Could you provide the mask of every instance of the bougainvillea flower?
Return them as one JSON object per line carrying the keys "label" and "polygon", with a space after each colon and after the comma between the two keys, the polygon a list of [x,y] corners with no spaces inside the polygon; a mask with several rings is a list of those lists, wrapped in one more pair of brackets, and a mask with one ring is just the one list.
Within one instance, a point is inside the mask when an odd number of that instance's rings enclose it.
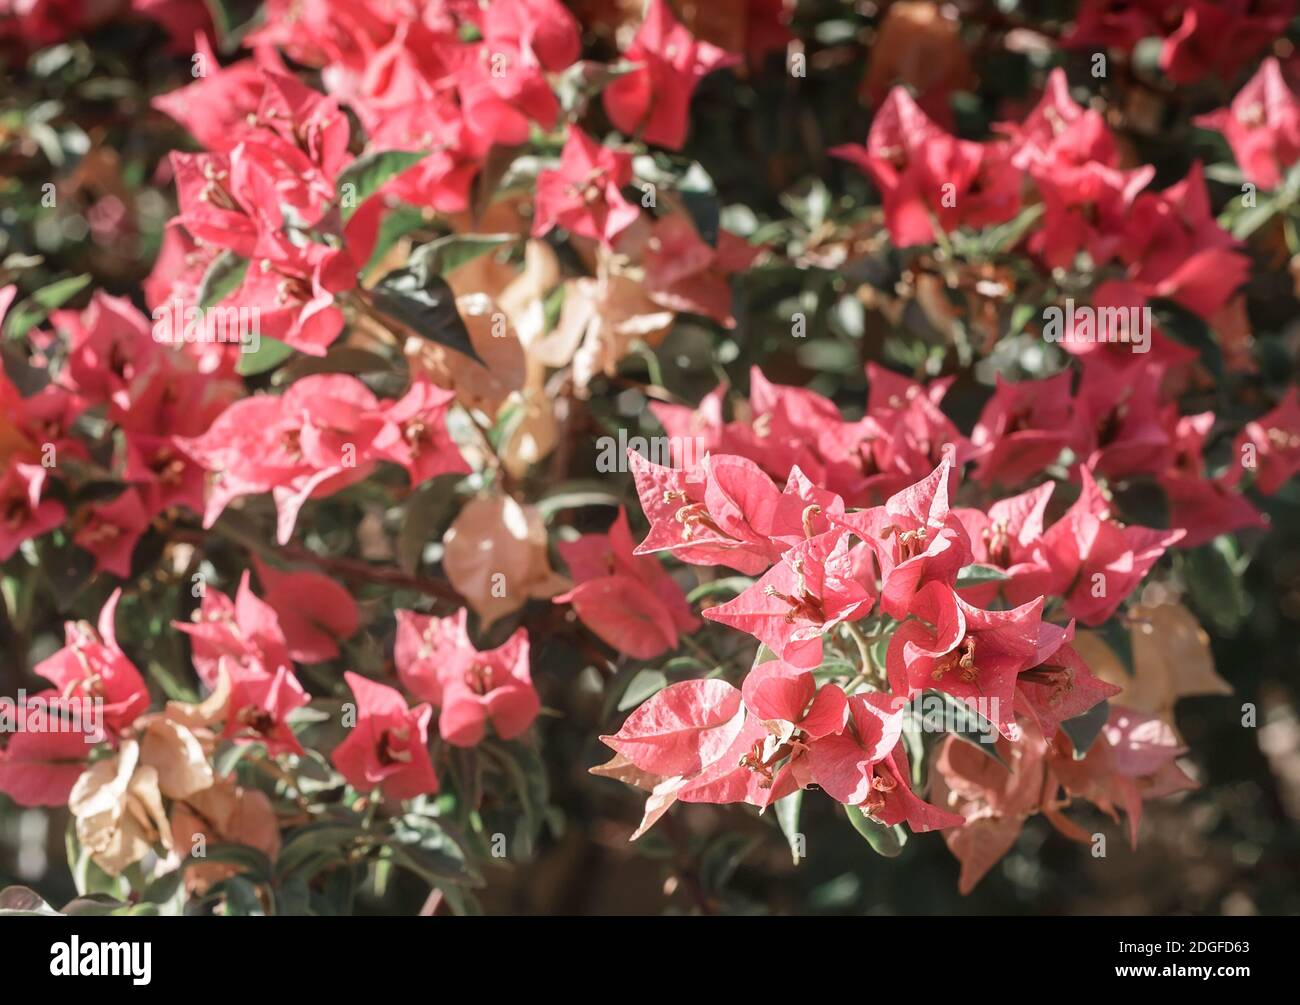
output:
{"label": "bougainvillea flower", "polygon": [[1221,132],[1231,148],[1238,166],[1246,179],[1264,189],[1274,189],[1280,185],[1284,174],[1300,157],[1300,101],[1287,84],[1278,60],[1271,57],[1264,60],[1255,74],[1235,95],[1230,106],[1194,120],[1196,125]]}
{"label": "bougainvillea flower", "polygon": [[965,896],[1014,845],[1027,818],[1043,809],[1060,830],[1064,819],[1054,811],[1058,785],[1046,772],[1047,744],[1035,723],[1028,722],[1015,743],[999,737],[995,743],[996,758],[955,736],[944,739],[930,770],[932,798],[962,814],[964,824],[944,832],[945,843],[961,864],[959,891]]}
{"label": "bougainvillea flower", "polygon": [[570,603],[581,621],[612,648],[638,659],[651,659],[678,646],[678,633],[690,632],[699,627],[682,590],[654,556],[636,556],[625,510],[620,507],[617,518],[606,534],[587,534],[574,541],[560,542],[556,547],[569,567],[576,588],[552,599],[554,603]]}
{"label": "bougainvillea flower", "polygon": [[278,537],[281,543],[289,541],[299,510],[309,497],[324,497],[367,476],[375,461],[374,444],[387,425],[380,401],[356,378],[340,374],[320,374],[296,380],[282,396],[256,395],[240,400],[224,411],[203,435],[177,442],[211,474],[203,523],[210,527],[230,501],[245,495],[272,492],[278,509]]}
{"label": "bougainvillea flower", "polygon": [[622,196],[621,188],[632,181],[631,155],[600,145],[577,127],[570,126],[558,169],[543,171],[538,175],[533,237],[541,237],[558,225],[577,235],[593,239],[611,247],[619,235],[637,220],[641,211]]}
{"label": "bougainvillea flower", "polygon": [[995,128],[1010,138],[1013,148],[1011,165],[1018,170],[1026,170],[1032,166],[1054,164],[1059,169],[1077,168],[1090,162],[1112,167],[1118,166],[1118,150],[1114,137],[1101,114],[1074,101],[1070,94],[1068,80],[1064,70],[1058,67],[1049,72],[1043,95],[1028,116],[1020,123],[998,123]]}
{"label": "bougainvillea flower", "polygon": [[828,152],[854,164],[867,174],[881,192],[886,224],[895,243],[901,246],[929,244],[936,239],[936,227],[948,233],[965,224],[977,228],[1005,221],[1016,215],[1020,206],[1020,182],[1015,172],[1008,170],[1009,146],[998,142],[984,144],[957,139],[928,118],[904,87],[894,87],[873,118],[866,146],[841,145]]}
{"label": "bougainvillea flower", "polygon": [[205,33],[194,35],[194,56],[206,71],[188,85],[153,98],[151,104],[181,124],[209,151],[226,151],[237,142],[247,125],[247,117],[257,111],[267,79],[262,68],[286,72],[274,48],[262,47],[255,49],[253,58],[222,66]]}
{"label": "bougainvillea flower", "polygon": [[954,467],[946,459],[927,477],[890,498],[883,506],[832,519],[833,523],[845,527],[866,542],[875,553],[880,568],[882,609],[893,618],[906,618],[913,595],[925,584],[934,581],[953,583],[958,571],[971,560],[970,542],[960,520],[948,510],[949,486]]}
{"label": "bougainvillea flower", "polygon": [[702,239],[686,212],[676,212],[660,218],[653,225],[642,255],[646,290],[654,301],[669,309],[709,317],[728,328],[734,328],[736,323],[732,310],[731,274],[746,270],[761,253],[761,249],[725,230],[718,231],[716,247],[711,246]]}
{"label": "bougainvillea flower", "polygon": [[24,541],[40,536],[62,524],[66,514],[63,504],[53,499],[43,498],[48,470],[40,464],[28,464],[16,461],[7,465],[4,474],[0,476],[0,561],[6,561]]}
{"label": "bougainvillea flower", "polygon": [[1176,30],[1165,38],[1160,55],[1160,67],[1170,80],[1178,84],[1194,83],[1207,77],[1232,81],[1240,69],[1250,63],[1285,30],[1295,9],[1294,0],[1262,0],[1253,3],[1227,5],[1200,0],[1192,0],[1184,6],[1180,4],[1182,19]]}
{"label": "bougainvillea flower", "polygon": [[466,473],[470,470],[447,430],[446,419],[447,410],[455,399],[455,392],[437,387],[424,377],[414,379],[403,397],[387,404],[381,411],[387,426],[375,437],[374,446],[377,455],[407,469],[412,485],[418,485],[441,474]]}
{"label": "bougainvillea flower", "polygon": [[962,521],[971,543],[973,561],[977,564],[1003,570],[1007,579],[962,588],[958,594],[967,602],[979,607],[988,607],[1000,591],[1015,606],[1045,594],[1051,571],[1042,552],[1041,542],[1045,512],[1055,487],[1054,483],[1048,482],[1025,493],[1001,499],[991,505],[986,513],[965,507],[951,511]]}
{"label": "bougainvillea flower", "polygon": [[1088,357],[1074,404],[1075,445],[1095,473],[1111,477],[1161,471],[1171,458],[1172,436],[1162,408],[1160,390],[1165,368],[1154,362],[1118,368],[1103,358]]}
{"label": "bougainvillea flower", "polygon": [[660,776],[693,776],[720,759],[740,733],[745,721],[745,712],[740,691],[720,679],[697,679],[671,684],[655,694],[629,715],[618,733],[599,738],[607,745],[642,770]]}
{"label": "bougainvillea flower", "polygon": [[1186,750],[1172,727],[1159,718],[1119,706],[1113,706],[1098,739],[1082,758],[1075,758],[1067,739],[1063,739],[1052,752],[1051,769],[1069,794],[1086,798],[1117,821],[1120,809],[1127,813],[1130,842],[1135,848],[1144,799],[1156,798],[1197,787],[1197,783],[1175,763]]}
{"label": "bougainvillea flower", "polygon": [[[234,601],[221,591],[211,588],[204,590],[199,608],[192,613],[193,622],[173,622],[173,627],[191,636],[191,660],[200,678],[210,690],[219,686],[223,662],[230,676],[271,676],[281,669],[293,670],[288,644],[275,609],[252,592],[250,579],[251,573],[244,571]],[[259,572],[266,584],[265,569]]]}
{"label": "bougainvillea flower", "polygon": [[86,521],[73,537],[75,543],[93,555],[96,560],[96,571],[103,571],[125,579],[130,573],[132,555],[139,539],[148,528],[150,517],[138,490],[129,488],[111,501],[90,506]]}
{"label": "bougainvillea flower", "polygon": [[1073,621],[1063,628],[1044,621],[1040,627],[1038,647],[1033,666],[1017,677],[1018,694],[1023,700],[1022,708],[1027,708],[1037,719],[1044,736],[1054,736],[1060,723],[1084,714],[1101,702],[1120,694],[1121,688],[1096,677],[1079,654],[1070,644],[1074,636]]}
{"label": "bougainvillea flower", "polygon": [[1018,674],[1033,665],[1038,654],[1043,597],[1008,611],[988,611],[968,605],[945,584],[934,582],[920,590],[913,599],[912,610],[921,621],[907,621],[894,632],[886,657],[891,689],[898,695],[913,696],[927,689],[941,690],[968,703],[1007,736],[1014,738],[1014,693]]}
{"label": "bougainvillea flower", "polygon": [[845,729],[847,700],[839,686],[829,683],[818,689],[813,674],[774,659],[757,665],[745,678],[741,696],[749,716],[727,751],[675,793],[684,802],[730,803],[743,801],[763,808],[810,782],[807,756],[814,742]]}
{"label": "bougainvillea flower", "polygon": [[355,721],[347,738],[334,750],[331,760],[351,786],[365,793],[378,789],[389,799],[402,800],[436,792],[440,789],[428,751],[428,728],[434,710],[426,703],[410,709],[399,691],[346,671],[344,677],[355,699]]}
{"label": "bougainvillea flower", "polygon": [[254,558],[254,564],[263,589],[263,602],[274,610],[290,659],[302,663],[317,663],[338,658],[339,644],[356,633],[360,619],[357,604],[346,588],[328,576],[312,571],[280,571]]}
{"label": "bougainvillea flower", "polygon": [[1300,395],[1295,387],[1289,387],[1282,401],[1274,408],[1259,418],[1247,424],[1235,441],[1235,458],[1228,477],[1234,485],[1245,471],[1254,471],[1254,485],[1265,495],[1272,495],[1300,469]]}
{"label": "bougainvillea flower", "polygon": [[1071,373],[1067,370],[1043,380],[1008,382],[997,374],[994,395],[986,404],[971,435],[971,442],[977,454],[974,477],[986,486],[999,482],[1012,485],[1022,482],[1055,461],[1063,449],[1071,444]]}
{"label": "bougainvillea flower", "polygon": [[652,524],[647,536],[635,549],[636,555],[647,555],[666,550],[683,562],[702,565],[722,564],[748,575],[760,573],[777,558],[770,541],[751,538],[744,540],[733,537],[723,531],[709,510],[706,500],[706,476],[699,470],[690,471],[653,464],[634,451],[629,451],[628,461],[635,479],[643,510]]}
{"label": "bougainvillea flower", "polygon": [[281,667],[271,674],[241,672],[231,677],[223,738],[239,743],[264,743],[268,754],[273,757],[286,752],[300,754],[304,752],[287,720],[293,712],[309,703],[311,697],[289,670]]}
{"label": "bougainvillea flower", "polygon": [[122,593],[118,588],[107,600],[99,615],[97,629],[84,622],[66,622],[64,647],[35,666],[33,672],[51,682],[63,699],[102,700],[103,725],[114,735],[130,726],[149,706],[149,695],[142,676],[117,644],[115,630],[116,609]]}
{"label": "bougainvillea flower", "polygon": [[1181,540],[1185,534],[1181,529],[1166,531],[1136,526],[1123,526],[1112,518],[1110,507],[1089,470],[1080,468],[1084,491],[1069,510],[1043,536],[1044,554],[1054,573],[1050,592],[1065,597],[1067,613],[1085,625],[1096,626],[1107,620],[1138,585],[1167,548]]}
{"label": "bougainvillea flower", "polygon": [[489,723],[501,739],[513,739],[526,731],[537,716],[541,703],[531,680],[527,629],[520,628],[495,650],[478,651],[468,637],[467,610],[462,608],[455,616],[441,619],[408,611],[397,611],[398,627],[394,658],[403,683],[412,694],[440,707],[439,730],[444,740],[456,746],[472,746],[483,740]]}
{"label": "bougainvillea flower", "polygon": [[1178,418],[1174,435],[1174,456],[1169,467],[1157,478],[1168,502],[1170,527],[1183,529],[1186,535],[1180,543],[1183,548],[1193,548],[1205,543],[1219,535],[1247,528],[1268,526],[1265,518],[1246,497],[1232,488],[1242,469],[1239,464],[1228,473],[1212,479],[1207,477],[1203,453],[1205,441],[1215,424],[1216,416],[1212,411]]}
{"label": "bougainvillea flower", "polygon": [[675,18],[665,0],[650,0],[643,23],[622,57],[637,66],[616,78],[603,92],[604,107],[615,127],[630,136],[637,135],[646,143],[678,150],[684,145],[689,127],[689,109],[691,98],[700,79],[718,69],[738,64],[741,59],[707,42],[699,41]]}
{"label": "bougainvillea flower", "polygon": [[904,703],[882,693],[851,695],[847,700],[847,726],[815,739],[808,752],[809,778],[840,803],[858,806],[869,800],[877,789],[875,766],[894,750],[901,738],[904,721]]}
{"label": "bougainvillea flower", "polygon": [[770,648],[781,659],[797,668],[814,668],[822,661],[822,633],[867,611],[874,601],[872,552],[862,545],[855,545],[843,531],[831,531],[809,539],[791,548],[774,567],[732,601],[702,611],[703,617],[750,633]]}
{"label": "bougainvillea flower", "polygon": [[62,310],[52,313],[51,319],[56,329],[64,333],[68,340],[68,359],[61,381],[67,388],[90,402],[111,402],[125,409],[130,403],[130,391],[134,383],[149,370],[161,351],[153,339],[149,321],[126,298],[112,297],[97,290],[84,311]]}
{"label": "bougainvillea flower", "polygon": [[21,703],[0,699],[0,715],[10,720],[0,732],[0,791],[21,806],[64,806],[78,778],[85,769],[94,745],[104,737],[96,734],[96,724],[77,696],[61,697],[58,691],[52,690],[29,696]]}

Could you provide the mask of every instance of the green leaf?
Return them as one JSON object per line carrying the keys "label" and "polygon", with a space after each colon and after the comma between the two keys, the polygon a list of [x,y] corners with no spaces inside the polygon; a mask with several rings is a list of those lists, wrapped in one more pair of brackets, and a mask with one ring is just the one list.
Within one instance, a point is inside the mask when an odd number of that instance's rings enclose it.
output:
{"label": "green leaf", "polygon": [[1072,741],[1075,759],[1081,759],[1088,751],[1100,733],[1109,716],[1109,701],[1104,700],[1083,714],[1062,722],[1061,726]]}
{"label": "green leaf", "polygon": [[482,256],[519,240],[516,234],[497,234],[448,235],[423,245],[412,254],[411,263],[422,263],[429,273],[446,276],[461,266]]}
{"label": "green leaf", "polygon": [[391,854],[394,863],[416,874],[435,887],[449,884],[477,887],[483,886],[482,876],[467,863],[464,852],[438,821],[425,816],[410,813],[394,821],[393,835],[384,845]]}
{"label": "green leaf", "polygon": [[338,180],[337,188],[344,201],[340,211],[345,221],[372,195],[388,181],[428,156],[428,151],[380,151],[371,153],[356,159],[343,171]]}
{"label": "green leaf", "polygon": [[798,865],[802,858],[806,853],[803,836],[799,829],[803,791],[800,789],[776,801],[773,807],[778,824],[790,847],[794,864]]}
{"label": "green leaf", "polygon": [[23,886],[11,886],[0,890],[0,916],[53,916],[60,914],[31,889]]}
{"label": "green leaf", "polygon": [[477,362],[483,362],[472,345],[468,332],[455,304],[455,296],[447,282],[439,273],[429,267],[429,258],[414,256],[409,266],[391,272],[384,276],[370,293],[372,301],[379,310],[425,339],[460,352]]}
{"label": "green leaf", "polygon": [[669,682],[665,674],[658,670],[652,669],[642,669],[632,679],[617,705],[618,711],[626,711],[637,706],[667,686]]}
{"label": "green leaf", "polygon": [[89,285],[92,278],[88,273],[62,279],[41,288],[13,307],[5,323],[8,337],[14,339],[22,338],[34,327],[44,321],[50,312],[61,307]]}
{"label": "green leaf", "polygon": [[877,854],[887,858],[897,858],[906,842],[908,835],[901,824],[890,827],[866,816],[859,808],[852,806],[844,806],[845,811],[851,824]]}
{"label": "green leaf", "polygon": [[707,597],[711,597],[720,593],[738,595],[754,584],[753,578],[742,576],[729,576],[703,583],[691,590],[687,597],[689,603],[693,604]]}
{"label": "green leaf", "polygon": [[247,272],[248,262],[228,250],[219,255],[210,263],[203,276],[196,294],[196,300],[201,310],[206,311],[220,303],[238,288]]}
{"label": "green leaf", "polygon": [[1197,610],[1223,634],[1235,634],[1250,613],[1250,599],[1241,580],[1246,563],[1235,555],[1233,541],[1230,535],[1222,535],[1210,543],[1179,553],[1182,570]]}
{"label": "green leaf", "polygon": [[321,821],[295,830],[283,844],[275,865],[277,877],[286,877],[299,872],[305,879],[348,860],[348,855],[361,840],[368,837],[368,833],[357,825],[332,821]]}
{"label": "green leaf", "polygon": [[266,336],[261,336],[256,350],[252,352],[241,352],[236,368],[239,375],[248,376],[260,374],[273,369],[278,366],[291,356],[295,350],[287,344]]}
{"label": "green leaf", "polygon": [[211,843],[205,848],[202,854],[192,854],[187,857],[186,864],[205,864],[214,862],[237,866],[261,882],[270,882],[274,874],[274,867],[265,853],[249,846],[231,843]]}
{"label": "green leaf", "polygon": [[1002,570],[991,566],[976,564],[972,564],[962,568],[959,572],[956,583],[958,589],[987,583],[1008,580],[1008,575]]}

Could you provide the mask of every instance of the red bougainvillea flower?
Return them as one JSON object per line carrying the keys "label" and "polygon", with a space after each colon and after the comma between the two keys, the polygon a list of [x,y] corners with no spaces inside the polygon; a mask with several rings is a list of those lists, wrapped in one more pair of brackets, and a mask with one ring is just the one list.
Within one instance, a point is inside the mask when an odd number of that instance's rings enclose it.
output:
{"label": "red bougainvillea flower", "polygon": [[1169,5],[1176,11],[1181,10],[1182,19],[1176,30],[1165,38],[1160,55],[1160,67],[1171,80],[1179,84],[1193,83],[1208,77],[1229,81],[1284,32],[1294,12],[1295,0],[1257,0],[1249,3],[1226,4],[1192,0],[1187,4]]}
{"label": "red bougainvillea flower", "polygon": [[1201,163],[1195,161],[1185,178],[1159,192],[1144,192],[1135,200],[1127,225],[1125,242],[1120,251],[1120,259],[1130,264],[1129,280],[1147,296],[1171,299],[1206,319],[1213,317],[1245,282],[1250,274],[1250,259],[1239,251],[1240,243],[1219,225],[1212,212]]}
{"label": "red bougainvillea flower", "polygon": [[1020,207],[1020,179],[1006,162],[1011,147],[1000,142],[984,144],[956,139],[927,117],[905,88],[894,87],[873,118],[866,146],[844,145],[832,148],[830,154],[852,162],[869,176],[881,192],[886,224],[896,245],[905,246],[933,243],[937,227],[948,233],[963,225],[981,227],[1005,221],[1014,216]]}
{"label": "red bougainvillea flower", "polygon": [[623,197],[620,189],[632,181],[631,156],[600,145],[577,127],[570,126],[558,169],[542,171],[538,177],[533,236],[540,237],[559,225],[574,234],[596,240],[611,247],[619,235],[637,220],[640,210]]}
{"label": "red bougainvillea flower", "polygon": [[144,681],[138,670],[118,646],[115,634],[115,616],[121,593],[120,589],[114,591],[100,612],[97,631],[85,622],[68,622],[65,626],[65,647],[33,667],[33,672],[51,682],[59,695],[66,699],[102,701],[103,726],[112,734],[118,734],[149,708],[150,699]]}
{"label": "red bougainvillea flower", "polygon": [[85,311],[61,310],[50,315],[54,327],[68,339],[68,356],[66,368],[60,376],[61,384],[90,403],[110,402],[124,409],[130,405],[130,391],[134,382],[147,372],[159,356],[160,349],[153,339],[149,322],[128,300],[96,291]]}
{"label": "red bougainvillea flower", "polygon": [[682,589],[655,558],[636,556],[625,510],[620,507],[617,518],[606,534],[587,534],[574,541],[560,542],[557,547],[577,584],[574,589],[553,599],[554,603],[570,603],[581,621],[611,647],[636,659],[651,659],[678,646],[678,632],[690,632],[699,627],[699,620],[692,614]]}
{"label": "red bougainvillea flower", "polygon": [[1041,811],[1068,836],[1075,837],[1077,829],[1059,814],[1055,798],[1060,786],[1048,775],[1046,765],[1047,743],[1036,724],[1028,721],[1014,744],[1001,737],[996,742],[997,759],[956,737],[949,737],[941,744],[930,771],[931,797],[961,814],[965,823],[943,833],[949,849],[961,864],[959,891],[965,896],[1015,844],[1026,819]]}
{"label": "red bougainvillea flower", "polygon": [[653,224],[641,257],[645,273],[645,288],[652,300],[671,310],[710,317],[727,328],[734,328],[736,323],[732,311],[732,294],[729,277],[748,268],[761,253],[761,249],[724,230],[718,232],[715,248],[701,238],[688,214],[679,212],[662,217]]}
{"label": "red bougainvillea flower", "polygon": [[1041,626],[1034,666],[1017,676],[1018,695],[1023,699],[1023,704],[1037,719],[1044,736],[1054,736],[1060,723],[1084,714],[1101,702],[1120,693],[1121,687],[1097,679],[1070,643],[1074,636],[1074,622],[1063,628],[1044,622]]}
{"label": "red bougainvillea flower", "polygon": [[479,652],[468,637],[467,612],[463,607],[455,616],[442,619],[401,610],[396,612],[398,627],[394,655],[401,681],[412,694],[440,707],[439,730],[444,740],[456,746],[474,746],[484,738],[489,723],[500,738],[510,740],[526,732],[540,711],[540,701],[530,678],[528,633],[522,627],[498,648]]}
{"label": "red bougainvillea flower", "polygon": [[275,49],[258,46],[253,57],[222,67],[205,33],[194,36],[194,59],[206,71],[190,84],[154,98],[151,104],[184,126],[208,150],[225,151],[237,143],[247,126],[247,118],[257,111],[267,79],[262,69],[287,72]]}
{"label": "red bougainvillea flower", "polygon": [[1197,125],[1221,132],[1231,148],[1236,161],[1246,179],[1264,189],[1278,188],[1284,174],[1300,157],[1300,102],[1285,81],[1279,62],[1271,57],[1264,61],[1249,82],[1236,93],[1230,106],[1194,120]]}
{"label": "red bougainvillea flower", "polygon": [[377,456],[406,468],[413,486],[443,474],[467,473],[470,469],[447,431],[446,412],[455,398],[455,392],[437,387],[424,377],[414,379],[404,397],[387,404],[382,411],[386,426],[375,438],[374,446]]}
{"label": "red bougainvillea flower", "polygon": [[1015,739],[1014,695],[1018,673],[1034,665],[1038,654],[1043,597],[1008,611],[988,611],[968,605],[944,583],[934,582],[920,590],[913,599],[912,612],[923,621],[907,621],[895,631],[886,656],[891,688],[895,694],[911,697],[927,689],[939,689],[965,701],[1007,736]]}
{"label": "red bougainvillea flower", "polygon": [[774,659],[756,666],[745,678],[741,696],[749,715],[727,752],[677,791],[677,798],[685,802],[731,803],[743,801],[763,808],[811,781],[807,756],[813,744],[844,729],[848,704],[842,688],[829,683],[818,689],[813,674]]}
{"label": "red bougainvillea flower", "polygon": [[21,806],[65,806],[76,781],[88,764],[90,753],[104,737],[96,734],[98,725],[80,700],[80,695],[64,698],[55,690],[48,690],[29,696],[21,704],[0,698],[7,717],[23,725],[20,730],[0,730],[0,791]]}
{"label": "red bougainvillea flower", "polygon": [[1107,620],[1138,585],[1167,548],[1181,540],[1185,534],[1181,529],[1165,531],[1135,526],[1123,526],[1112,519],[1110,507],[1087,467],[1080,469],[1083,485],[1082,493],[1067,513],[1043,534],[1044,553],[1054,574],[1049,592],[1065,597],[1067,613],[1086,625],[1095,626]]}
{"label": "red bougainvillea flower", "polygon": [[1135,848],[1143,801],[1198,787],[1196,783],[1175,762],[1186,751],[1173,728],[1158,717],[1113,705],[1109,717],[1097,741],[1080,760],[1075,758],[1068,738],[1060,733],[1051,753],[1051,769],[1069,794],[1087,799],[1116,820],[1121,809],[1127,813],[1130,841]]}
{"label": "red bougainvillea flower", "polygon": [[366,477],[380,458],[401,462],[415,475],[465,471],[464,462],[441,428],[447,400],[418,381],[397,404],[381,403],[359,380],[346,374],[319,375],[298,379],[282,396],[256,395],[236,402],[217,418],[204,435],[179,442],[211,474],[204,523],[209,527],[231,500],[246,495],[272,491],[279,512],[278,535],[281,543],[288,542],[299,510],[309,497],[323,497]]}
{"label": "red bougainvillea flower", "polygon": [[604,91],[603,98],[605,109],[614,126],[629,136],[638,134],[645,143],[677,150],[683,146],[689,126],[689,108],[692,95],[700,79],[717,69],[738,64],[741,59],[709,43],[698,40],[674,18],[665,0],[650,0],[643,23],[623,56],[637,67],[615,79]]}
{"label": "red bougainvillea flower", "polygon": [[903,703],[897,696],[870,693],[848,697],[848,724],[842,732],[822,738],[811,745],[808,757],[811,778],[836,800],[853,807],[887,827],[906,822],[913,832],[924,832],[958,826],[964,822],[962,817],[932,805],[917,797],[911,788],[909,763],[903,746],[900,742],[904,718]]}
{"label": "red bougainvillea flower", "polygon": [[67,512],[63,504],[53,499],[43,498],[48,470],[41,465],[12,461],[0,477],[0,561],[8,560],[24,541],[40,536],[62,524]]}
{"label": "red bougainvillea flower", "polygon": [[254,564],[263,588],[263,601],[274,610],[291,660],[301,663],[318,663],[337,658],[339,654],[339,643],[354,635],[359,626],[359,612],[355,601],[347,589],[327,576],[311,571],[282,572],[254,558]]}
{"label": "red bougainvillea flower", "polygon": [[298,754],[305,753],[287,721],[293,712],[309,703],[310,696],[289,670],[281,666],[273,674],[240,672],[231,675],[223,738],[239,743],[263,743],[270,757],[287,752]]}
{"label": "red bougainvillea flower", "polygon": [[129,488],[111,501],[89,506],[87,520],[73,536],[75,543],[96,557],[96,571],[103,571],[125,579],[130,573],[132,555],[139,539],[148,528],[150,518],[137,489]]}
{"label": "red bougainvillea flower", "polygon": [[1012,165],[1019,170],[1054,165],[1063,168],[1076,168],[1091,162],[1111,167],[1118,166],[1118,148],[1103,116],[1096,110],[1084,107],[1072,99],[1064,70],[1056,67],[1048,76],[1044,92],[1037,105],[1021,123],[999,123],[995,128],[1010,137],[1013,146]]}
{"label": "red bougainvillea flower", "polygon": [[1062,449],[1072,444],[1071,374],[1068,369],[1052,377],[1042,380],[1007,382],[998,374],[994,395],[986,404],[972,433],[971,442],[977,454],[974,478],[986,486],[999,482],[1011,485],[1021,483],[1056,460]]}
{"label": "red bougainvillea flower", "polygon": [[352,787],[364,792],[380,789],[386,798],[401,800],[438,792],[439,786],[428,751],[428,728],[434,710],[426,703],[410,709],[399,691],[346,671],[344,677],[355,698],[355,721],[348,736],[332,753],[332,762]]}
{"label": "red bougainvillea flower", "polygon": [[656,466],[631,450],[628,455],[644,511],[651,522],[650,532],[634,552],[640,556],[666,550],[686,563],[708,565],[722,564],[751,575],[764,571],[792,545],[829,529],[828,516],[843,513],[843,502],[831,493],[817,488],[795,468],[784,490],[779,490],[756,464],[741,456],[709,454],[697,468],[686,470]]}
{"label": "red bougainvillea flower", "polygon": [[741,692],[725,681],[714,679],[699,679],[675,683],[659,691],[630,714],[617,734],[599,737],[605,744],[642,770],[655,775],[692,777],[719,760],[740,733],[745,721]]}
{"label": "red bougainvillea flower", "polygon": [[1254,483],[1260,492],[1269,495],[1274,493],[1300,469],[1300,394],[1294,386],[1289,388],[1283,400],[1273,409],[1258,419],[1247,424],[1235,442],[1235,458],[1228,477],[1235,485],[1245,471],[1254,470]]}
{"label": "red bougainvillea flower", "polygon": [[1162,471],[1171,459],[1172,435],[1163,408],[1160,390],[1166,369],[1156,361],[1117,366],[1100,356],[1089,356],[1086,361],[1074,405],[1075,423],[1075,445],[1095,473],[1110,477]]}
{"label": "red bougainvillea flower", "polygon": [[1204,442],[1217,420],[1213,412],[1179,417],[1175,430],[1174,457],[1169,467],[1157,478],[1169,504],[1169,520],[1171,527],[1184,529],[1186,535],[1180,543],[1183,548],[1198,547],[1221,534],[1252,527],[1266,527],[1267,521],[1247,498],[1231,488],[1242,469],[1238,462],[1228,473],[1212,479],[1206,477],[1203,454]]}
{"label": "red bougainvillea flower", "polygon": [[704,617],[749,633],[768,646],[779,658],[799,669],[812,668],[821,664],[823,634],[842,622],[867,613],[874,601],[874,569],[869,548],[855,543],[843,531],[831,531],[811,538],[791,548],[774,567],[732,601],[702,611]]}
{"label": "red bougainvillea flower", "polygon": [[1043,595],[1051,575],[1041,544],[1045,512],[1054,490],[1054,483],[1048,482],[1025,493],[999,500],[991,505],[987,512],[965,508],[952,511],[964,525],[971,543],[973,562],[1002,570],[1008,578],[961,589],[958,594],[969,603],[983,607],[989,606],[1000,591],[1013,604],[1018,605]]}
{"label": "red bougainvillea flower", "polygon": [[880,692],[849,696],[841,712],[841,728],[816,739],[808,753],[809,779],[839,802],[855,806],[863,804],[877,792],[875,766],[894,750],[901,738],[904,722],[904,703]]}
{"label": "red bougainvillea flower", "polygon": [[850,514],[832,521],[850,530],[865,541],[876,555],[881,575],[881,607],[889,616],[901,619],[907,616],[913,595],[928,582],[953,583],[959,570],[971,561],[971,546],[965,530],[957,516],[948,510],[949,484],[954,470],[946,459],[926,478],[890,498],[883,506]]}
{"label": "red bougainvillea flower", "polygon": [[232,679],[243,676],[270,677],[281,669],[292,670],[293,666],[285,636],[275,609],[252,592],[249,571],[244,571],[234,601],[221,591],[211,588],[205,589],[198,609],[192,613],[193,622],[172,622],[174,627],[190,636],[192,662],[201,680],[212,691],[218,687],[223,665]]}

